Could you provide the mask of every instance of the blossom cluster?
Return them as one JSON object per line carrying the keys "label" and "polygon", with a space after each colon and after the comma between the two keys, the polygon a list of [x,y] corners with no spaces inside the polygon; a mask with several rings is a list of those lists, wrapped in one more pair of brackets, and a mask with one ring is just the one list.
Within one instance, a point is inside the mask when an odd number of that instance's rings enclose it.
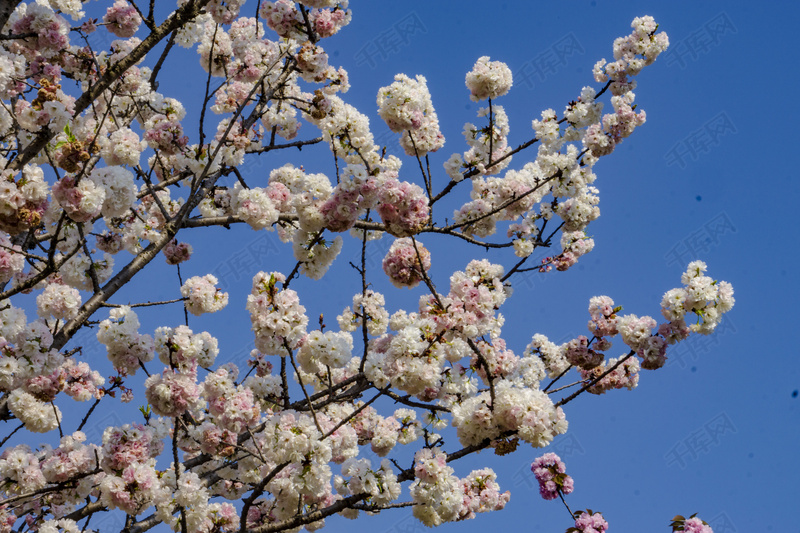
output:
{"label": "blossom cluster", "polygon": [[[521,355],[505,342],[501,310],[521,265],[560,231],[561,252],[542,261],[541,269],[567,270],[595,246],[586,227],[600,215],[593,165],[644,123],[645,114],[635,103],[633,78],[668,45],[650,17],[635,19],[633,34],[614,43],[615,62],[595,66],[596,81],[610,81],[612,113],[603,114],[597,90],[586,86],[561,114],[548,108],[531,124],[538,153],[520,168],[511,170],[510,117],[494,100],[512,90],[511,69],[504,63],[481,56],[464,79],[472,101],[489,101],[463,129],[467,148],[443,164],[451,181],[438,197],[427,161],[445,142],[425,77],[400,74],[377,92],[377,112],[415,163],[412,173],[375,141],[368,116],[345,100],[350,78],[323,41],[352,21],[347,0],[263,1],[252,18],[240,15],[244,0],[209,0],[202,9],[187,1],[160,27],[128,1],[117,0],[88,20],[78,0],[38,0],[17,5],[3,29],[0,53],[0,280],[6,295],[35,294],[38,319],[29,322],[21,309],[0,301],[0,419],[16,418],[29,432],[65,431],[63,394],[77,401],[133,400],[132,383],[142,383],[143,421],[109,426],[95,444],[79,431],[61,436],[58,447],[17,445],[0,452],[3,491],[16,500],[0,507],[0,532],[20,527],[47,533],[87,529],[79,521],[105,511],[126,513],[126,529],[145,529],[161,522],[176,531],[222,532],[250,529],[319,529],[334,511],[348,518],[398,505],[402,482],[409,482],[414,515],[429,527],[504,508],[509,499],[490,468],[457,478],[439,431],[447,427],[469,451],[490,447],[499,455],[515,450],[520,441],[541,449],[567,430],[566,413],[539,383],[576,367],[591,394],[637,386],[640,369],[663,366],[667,347],[693,333],[709,333],[733,304],[731,285],[704,277],[705,264],[692,262],[680,288],[668,292],[661,303],[666,325],[646,316],[622,315],[608,296],[591,299],[589,333],[557,346],[538,333]],[[187,227],[236,225],[271,231],[291,246],[298,266],[288,275],[266,271],[255,274],[246,304],[255,338],[248,373],[240,377],[236,363],[216,364],[221,349],[215,336],[183,325],[143,328],[133,307],[148,309],[152,302],[119,306],[110,298],[161,251],[169,267],[189,262],[194,249],[176,235]],[[321,280],[344,247],[347,229],[364,249],[388,234],[394,239],[381,265],[395,287],[426,286],[416,310],[389,312],[384,295],[372,289],[362,264],[363,283],[332,329],[308,330],[308,316],[296,290],[295,275]],[[205,102],[216,119],[202,117],[198,140],[183,103],[158,91],[163,58],[144,62],[163,32],[169,43],[193,50],[212,87]],[[449,289],[437,292],[430,253],[416,237],[423,232],[457,235],[472,244],[511,248],[522,262],[510,271],[485,259],[473,260],[449,278]],[[320,142],[331,150],[336,165],[331,177],[287,163],[260,177],[246,169],[261,153]],[[214,275],[187,278],[175,298],[194,316],[222,311],[229,302]],[[570,493],[573,484],[557,456],[545,454],[533,466],[544,497]],[[107,381],[82,357],[89,353],[75,335],[92,327],[116,374]],[[469,177],[469,199],[452,205],[452,223],[434,218],[436,202]],[[606,531],[603,516],[589,512],[576,517],[578,531]],[[605,357],[616,334],[637,356]],[[96,32],[111,41],[104,51],[85,36]],[[415,452],[413,465],[404,469],[394,456]],[[309,125],[321,135],[283,144],[298,137]],[[684,530],[708,533],[690,518]],[[382,458],[379,465],[363,456],[367,449]],[[93,423],[94,402],[80,426]],[[411,180],[418,164],[424,187]],[[685,325],[690,312],[700,317],[694,326]],[[508,242],[480,242],[497,234]],[[109,315],[95,315],[102,305],[111,306]],[[242,510],[220,499],[243,501]]]}
{"label": "blossom cluster", "polygon": [[539,484],[540,495],[546,500],[551,500],[557,498],[559,493],[566,495],[572,492],[574,488],[574,482],[571,476],[567,475],[565,465],[558,455],[554,453],[547,453],[537,458],[531,465],[531,470],[534,474]]}

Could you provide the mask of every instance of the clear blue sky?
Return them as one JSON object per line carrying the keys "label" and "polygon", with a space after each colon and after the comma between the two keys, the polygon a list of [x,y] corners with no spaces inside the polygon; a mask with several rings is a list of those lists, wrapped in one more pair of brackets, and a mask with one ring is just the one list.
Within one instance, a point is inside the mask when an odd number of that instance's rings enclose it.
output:
{"label": "clear blue sky", "polygon": [[[447,183],[441,165],[453,152],[464,152],[462,124],[476,121],[477,106],[469,100],[463,77],[480,55],[507,62],[515,76],[513,91],[497,101],[509,114],[512,146],[531,138],[530,121],[551,106],[560,113],[585,85],[594,85],[590,69],[599,58],[612,59],[612,40],[629,33],[633,17],[651,14],[669,35],[672,48],[638,78],[637,102],[647,113],[647,123],[596,166],[602,216],[589,227],[596,248],[568,273],[533,274],[515,286],[515,294],[502,309],[506,319],[503,335],[518,354],[536,332],[560,343],[584,333],[590,296],[608,294],[629,313],[657,315],[662,293],[680,284],[680,274],[691,259],[706,260],[711,277],[733,283],[737,304],[714,337],[691,339],[668,354],[668,366],[657,371],[643,371],[638,389],[584,397],[566,406],[570,431],[547,450],[522,449],[501,459],[487,452],[454,464],[458,476],[487,464],[497,471],[501,487],[513,491],[505,511],[477,516],[475,520],[442,526],[442,531],[478,532],[491,528],[541,532],[562,531],[572,525],[561,502],[541,500],[528,466],[545,450],[560,453],[577,488],[567,499],[572,509],[602,510],[614,532],[666,531],[673,515],[699,513],[719,533],[800,532],[796,517],[800,413],[798,349],[784,336],[796,330],[798,240],[792,222],[800,197],[794,161],[798,107],[795,102],[797,6],[790,3],[720,2],[597,2],[352,2],[353,21],[341,34],[322,42],[335,65],[347,68],[353,88],[343,97],[370,116],[373,133],[384,143],[394,143],[376,110],[376,92],[398,73],[425,75],[447,144],[431,158],[435,189]],[[259,270],[291,270],[291,250],[274,235],[241,226],[227,230],[193,230],[194,259],[183,267],[183,275],[224,274],[231,301],[226,314],[189,319],[194,331],[206,329],[220,338],[221,358],[242,364],[253,343],[244,303],[252,274]],[[322,283],[302,279],[293,284],[312,319],[323,312],[330,327],[361,285],[346,263],[356,258],[355,241],[346,238],[346,248]],[[203,88],[197,55],[176,49],[176,58],[167,62],[159,91],[187,102],[187,110],[196,116]],[[330,153],[322,146],[300,152],[275,153],[246,168],[248,181],[265,183],[269,170],[289,161],[332,176]],[[174,269],[159,263],[141,274],[134,289],[118,293],[113,302],[142,301],[178,292]],[[327,531],[340,532],[355,527],[390,533],[408,533],[423,529],[405,509],[364,518],[357,525],[337,516],[328,519]],[[421,237],[433,254],[433,278],[441,288],[478,250]],[[399,291],[376,275],[375,286],[387,296],[389,310],[414,309],[422,289]],[[182,310],[175,307],[140,316],[144,332],[183,322]],[[122,409],[102,414],[108,421],[132,420],[137,414]],[[401,179],[419,179],[414,160],[405,157]],[[515,259],[508,251],[489,257],[509,267]],[[518,154],[509,168],[520,168],[535,155]],[[385,238],[372,262],[376,268],[390,242]],[[299,139],[317,136],[308,123],[300,129]],[[323,300],[313,298],[321,283],[330,291]],[[192,136],[197,121],[185,126]],[[458,445],[451,436],[449,451]]]}

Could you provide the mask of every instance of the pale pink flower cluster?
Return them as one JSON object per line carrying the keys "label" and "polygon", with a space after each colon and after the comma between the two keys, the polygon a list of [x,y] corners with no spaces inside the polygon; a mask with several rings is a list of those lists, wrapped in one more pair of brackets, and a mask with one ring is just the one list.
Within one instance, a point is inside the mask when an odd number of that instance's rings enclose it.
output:
{"label": "pale pink flower cluster", "polygon": [[[455,161],[448,163],[452,167],[459,165],[466,169],[475,169],[479,175],[495,175],[504,169],[510,164],[512,157],[508,156],[499,163],[495,163],[509,151],[508,142],[509,127],[508,118],[502,106],[494,105],[491,109],[491,128],[480,128],[468,122],[464,125],[463,134],[470,149]],[[479,118],[490,116],[490,108],[480,108],[477,114]],[[452,176],[453,168],[447,173]]]}
{"label": "pale pink flower cluster", "polygon": [[[609,390],[625,388],[631,390],[637,387],[639,379],[639,375],[640,365],[638,359],[631,357],[614,370],[588,389],[586,390],[593,394],[603,394]],[[620,358],[613,358],[590,370],[579,369],[581,377],[584,381],[592,380],[597,378],[618,362]]]}
{"label": "pale pink flower cluster", "polygon": [[196,334],[186,326],[182,325],[175,328],[159,327],[155,333],[155,350],[161,362],[180,371],[190,371],[198,366],[208,368],[212,366],[219,351],[217,339],[207,332],[201,332]]}
{"label": "pale pink flower cluster", "polygon": [[535,460],[531,466],[531,470],[539,483],[539,487],[540,495],[546,500],[551,500],[558,497],[559,492],[565,495],[570,494],[574,488],[574,481],[572,477],[566,474],[566,468],[564,463],[556,453],[546,453]]}
{"label": "pale pink flower cluster", "polygon": [[218,24],[230,24],[235,21],[245,0],[212,0],[206,7],[207,10],[211,15],[214,21]]}
{"label": "pale pink flower cluster", "polygon": [[81,305],[81,295],[77,289],[58,283],[49,283],[43,293],[36,297],[36,310],[40,317],[45,318],[52,317],[59,320],[68,320],[76,316]]}
{"label": "pale pink flower cluster", "polygon": [[507,94],[512,85],[512,74],[510,69],[504,62],[498,61],[489,61],[489,56],[483,56],[478,59],[473,68],[466,76],[466,85],[470,92],[470,99],[475,102],[485,99],[492,99]]}
{"label": "pale pink flower cluster", "polygon": [[429,222],[430,214],[428,200],[422,188],[415,184],[390,178],[382,184],[379,193],[377,210],[385,226],[387,232],[397,237],[406,237],[416,234]]}
{"label": "pale pink flower cluster", "polygon": [[25,259],[24,255],[20,253],[22,250],[20,246],[12,244],[11,240],[8,235],[4,233],[0,233],[0,283],[5,283],[11,280],[16,274],[21,273],[25,266]]}
{"label": "pale pink flower cluster", "polygon": [[8,24],[14,34],[32,34],[36,36],[23,39],[15,40],[13,45],[9,47],[12,52],[24,54],[29,61],[33,61],[37,55],[41,55],[48,59],[69,48],[69,41],[68,34],[71,26],[64,18],[54,12],[53,8],[45,2],[22,3],[9,20]]}
{"label": "pale pink flower cluster", "polygon": [[616,113],[604,115],[601,122],[592,124],[588,127],[583,141],[586,148],[596,157],[610,154],[623,139],[631,135],[635,128],[645,123],[646,115],[644,111],[634,112],[634,101],[635,95],[631,90],[620,95],[612,96],[611,101]]}
{"label": "pale pink flower cluster", "polygon": [[[59,274],[63,283],[81,290],[93,292],[94,288],[90,270],[93,270],[99,284],[102,284],[109,279],[113,271],[114,260],[109,254],[105,253],[102,260],[95,258],[91,259],[82,252],[78,252],[66,261],[59,270]],[[56,254],[57,261],[63,259],[62,254]]]}
{"label": "pale pink flower cluster", "polygon": [[108,357],[117,371],[122,375],[134,375],[139,368],[140,364],[154,359],[154,344],[153,339],[150,335],[137,333],[140,325],[137,315],[129,306],[111,309],[109,319],[104,320],[98,325],[97,337],[98,341],[106,346]]}
{"label": "pale pink flower cluster", "polygon": [[324,81],[326,77],[326,72],[329,68],[328,60],[328,56],[322,48],[313,44],[307,40],[295,55],[300,76],[307,82],[315,82],[319,83]]}
{"label": "pale pink flower cluster", "polygon": [[490,333],[498,328],[502,320],[497,317],[495,312],[505,301],[510,294],[500,280],[504,271],[501,265],[492,264],[487,260],[472,260],[463,271],[457,271],[450,277],[450,292],[445,296],[440,296],[441,306],[431,295],[420,298],[420,315],[434,321],[440,330],[456,330],[466,337],[473,338]]}
{"label": "pale pink flower cluster", "polygon": [[136,9],[124,0],[116,0],[115,4],[108,8],[102,20],[109,32],[121,38],[130,38],[135,34],[142,20]]}
{"label": "pale pink flower cluster", "polygon": [[188,298],[185,303],[187,310],[195,316],[199,316],[205,313],[213,313],[219,311],[228,305],[228,293],[216,287],[218,281],[215,276],[209,274],[205,276],[194,276],[188,279],[181,287],[181,293],[184,298]]}
{"label": "pale pink flower cluster", "polygon": [[462,445],[467,446],[479,443],[486,439],[497,439],[506,431],[516,432],[518,437],[536,447],[543,447],[549,444],[555,436],[566,432],[568,426],[562,409],[555,406],[547,394],[507,380],[494,382],[495,395],[494,409],[490,409],[491,397],[488,391],[470,397],[452,407],[452,423],[457,429],[457,434]]}
{"label": "pale pink flower cluster", "polygon": [[413,508],[413,515],[428,527],[437,526],[447,522],[474,518],[476,513],[503,509],[510,498],[510,492],[501,493],[494,472],[488,468],[471,472],[466,478],[460,479],[453,474],[454,470],[447,465],[445,453],[439,449],[424,448],[416,453],[414,470],[416,479],[410,488],[412,499],[416,504]]}
{"label": "pale pink flower cluster", "polygon": [[410,238],[400,238],[395,240],[383,260],[382,265],[383,270],[387,275],[394,286],[400,288],[406,287],[411,288],[416,287],[423,279],[423,274],[431,268],[431,258],[430,253],[419,240],[415,242]]}
{"label": "pale pink flower cluster", "polygon": [[202,408],[199,401],[200,390],[196,382],[196,371],[191,371],[178,373],[170,369],[165,369],[161,375],[155,374],[148,377],[144,384],[145,388],[145,395],[154,412],[158,415],[172,418],[180,416],[188,411],[197,412]]}
{"label": "pale pink flower cluster", "polygon": [[439,128],[438,117],[433,107],[431,97],[427,87],[426,79],[419,75],[413,80],[404,74],[396,74],[394,83],[379,90],[377,101],[379,108],[379,114],[392,131],[402,133],[400,142],[407,155],[423,157],[429,152],[435,152],[444,145],[444,138]]}
{"label": "pale pink flower cluster", "polygon": [[140,140],[139,136],[132,130],[126,127],[123,127],[111,133],[107,141],[101,150],[101,155],[108,166],[123,165],[135,166],[139,164],[140,156],[146,147],[146,143]]}
{"label": "pale pink flower cluster", "polygon": [[686,271],[681,277],[684,287],[673,289],[665,293],[661,303],[663,316],[670,322],[678,322],[684,320],[687,313],[695,313],[699,320],[690,326],[691,331],[703,334],[710,334],[722,319],[722,315],[731,309],[735,302],[733,295],[733,289],[730,283],[724,281],[718,282],[703,274],[707,269],[706,263],[700,261],[691,262]]}
{"label": "pale pink flower cluster", "polygon": [[301,231],[297,231],[293,240],[293,252],[296,259],[301,262],[300,272],[311,279],[318,280],[323,277],[341,251],[343,246],[344,242],[341,236],[337,236],[332,242],[316,238],[317,233],[308,233]]}
{"label": "pale pink flower cluster", "polygon": [[603,517],[601,513],[582,512],[580,516],[575,519],[575,529],[576,533],[603,533],[608,530],[608,523]]}
{"label": "pale pink flower cluster", "polygon": [[620,309],[615,308],[613,299],[607,296],[595,296],[590,299],[589,310],[592,319],[588,323],[588,328],[596,337],[613,336],[618,333],[615,312]]}
{"label": "pale pink flower cluster", "polygon": [[533,336],[531,343],[525,348],[525,355],[540,358],[547,372],[548,377],[553,378],[557,377],[568,369],[570,365],[565,356],[566,344],[559,346],[549,341],[547,337],[541,334],[537,334]]}
{"label": "pale pink flower cluster", "polygon": [[260,411],[255,402],[252,390],[246,387],[234,385],[233,380],[236,376],[230,373],[224,367],[208,375],[202,386],[202,393],[208,404],[208,409],[214,423],[219,427],[236,434],[242,433],[246,428],[253,427],[258,421]]}
{"label": "pale pink flower cluster", "polygon": [[494,379],[511,377],[520,368],[520,358],[514,354],[512,350],[506,348],[506,343],[504,339],[495,336],[490,343],[483,340],[478,340],[475,344],[482,357],[479,357],[476,353],[471,353],[472,358],[470,362],[470,368],[475,369],[477,374],[483,381],[487,385]]}
{"label": "pale pink flower cluster", "polygon": [[102,439],[102,449],[100,465],[106,473],[119,473],[129,466],[136,463],[147,463],[152,458],[157,458],[163,449],[163,443],[151,426],[133,423],[117,427],[110,427],[105,429]]}
{"label": "pale pink flower cluster", "polygon": [[12,235],[19,233],[39,224],[41,218],[48,206],[48,199],[49,188],[44,179],[44,172],[38,165],[25,165],[18,179],[12,171],[3,171],[0,180],[0,229]]}
{"label": "pale pink flower cluster", "polygon": [[95,444],[83,444],[86,439],[84,432],[77,431],[71,435],[67,435],[61,438],[59,447],[52,451],[41,463],[42,474],[49,483],[57,483],[64,482],[80,474],[91,472],[96,466],[96,460],[98,448]]}
{"label": "pale pink flower cluster", "polygon": [[589,252],[594,248],[594,240],[586,236],[585,231],[579,231],[573,232],[563,231],[561,239],[562,253],[553,259],[553,263],[558,271],[565,271],[576,264],[579,258]]}
{"label": "pale pink flower cluster", "polygon": [[458,478],[453,474],[454,470],[446,464],[446,454],[438,449],[424,448],[416,453],[414,468],[417,480],[411,485],[410,490],[412,499],[416,504],[413,508],[413,515],[427,526],[438,526],[445,522],[454,521],[460,516],[461,508],[463,501],[463,491]]}
{"label": "pale pink flower cluster", "polygon": [[[626,77],[638,75],[643,68],[653,63],[660,53],[667,49],[670,40],[665,32],[656,33],[657,25],[653,17],[649,16],[635,18],[631,24],[633,32],[625,37],[617,38],[614,43],[614,55],[615,61],[607,64],[605,59],[600,61],[593,67],[595,80],[599,82],[605,82],[609,80],[623,87],[630,84]],[[621,94],[615,90],[612,84],[613,94]]]}
{"label": "pale pink flower cluster", "polygon": [[164,498],[160,480],[152,462],[142,463],[135,462],[126,466],[117,474],[107,474],[100,483],[100,501],[110,509],[118,508],[130,515],[136,516],[152,505],[157,498]]}
{"label": "pale pink flower cluster", "polygon": [[64,392],[77,401],[85,401],[92,398],[99,399],[103,397],[104,391],[101,387],[105,381],[97,371],[92,371],[86,362],[76,363],[74,359],[66,359],[60,367],[47,374],[41,374],[31,377],[24,382],[23,386],[26,391],[32,394],[39,400],[47,402],[53,401],[59,392]]}
{"label": "pale pink flower cluster", "polygon": [[581,335],[574,339],[568,342],[565,347],[565,356],[567,360],[571,365],[579,367],[585,370],[589,370],[596,367],[602,363],[604,357],[602,351],[596,351],[589,346],[587,336]]}
{"label": "pale pink flower cluster", "polygon": [[646,348],[652,335],[652,330],[656,327],[657,323],[652,317],[646,316],[639,317],[636,315],[630,314],[617,317],[616,322],[617,328],[622,337],[623,342],[629,346],[632,350],[637,351]]}
{"label": "pale pink flower cluster", "polygon": [[177,154],[183,151],[186,147],[188,143],[188,138],[184,133],[180,121],[182,117],[174,113],[164,114],[159,113],[152,116],[144,125],[145,128],[144,139],[151,148],[158,150],[169,156]]}
{"label": "pale pink flower cluster", "polygon": [[[5,490],[9,493],[15,493],[22,494],[40,489],[46,485],[47,481],[42,472],[38,454],[34,454],[28,445],[22,444],[6,449],[0,455],[0,473],[9,485]],[[8,533],[14,530],[9,528]]]}
{"label": "pale pink flower cluster", "polygon": [[291,350],[298,347],[302,340],[306,335],[306,327],[308,323],[308,318],[305,314],[305,307],[300,304],[298,294],[293,290],[289,289],[281,290],[276,285],[285,281],[285,276],[278,272],[260,272],[254,276],[251,294],[248,295],[246,307],[251,316],[252,328],[255,334],[255,346],[263,354],[287,356],[285,342]]}
{"label": "pale pink flower cluster", "polygon": [[74,222],[87,222],[99,215],[106,197],[106,191],[102,186],[89,179],[82,179],[76,183],[76,177],[66,176],[54,184],[52,191],[54,198]]}
{"label": "pale pink flower cluster", "polygon": [[473,471],[465,478],[461,480],[464,497],[458,520],[462,520],[475,518],[475,513],[489,512],[502,510],[510,499],[510,491],[501,493],[494,471],[488,468]]}
{"label": "pale pink flower cluster", "polygon": [[240,218],[254,229],[258,230],[266,228],[270,229],[273,224],[278,221],[279,213],[275,206],[271,200],[266,189],[258,188],[244,189],[238,181],[231,192],[231,209],[234,214]]}
{"label": "pale pink flower cluster", "polygon": [[[267,21],[267,25],[282,37],[289,37],[302,42],[308,39],[305,30],[304,20],[294,3],[288,0],[278,0],[274,2],[268,1],[263,3],[259,15]],[[310,23],[319,36],[323,38],[333,35],[350,22],[351,18],[351,12],[345,9],[348,5],[348,0],[326,1],[305,1],[300,3],[313,8],[308,14]]]}
{"label": "pale pink flower cluster", "polygon": [[693,518],[686,519],[683,524],[683,533],[713,533],[713,529],[709,525],[699,518],[695,517],[691,517]]}

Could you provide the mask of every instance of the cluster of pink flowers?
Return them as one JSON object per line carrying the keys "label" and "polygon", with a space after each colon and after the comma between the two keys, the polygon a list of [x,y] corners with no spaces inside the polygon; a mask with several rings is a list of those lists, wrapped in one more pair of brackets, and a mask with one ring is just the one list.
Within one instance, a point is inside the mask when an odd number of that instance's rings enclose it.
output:
{"label": "cluster of pink flowers", "polygon": [[127,424],[122,426],[106,428],[103,435],[102,455],[100,465],[107,473],[118,473],[128,466],[135,463],[144,463],[158,456],[163,448],[163,444],[151,427],[139,424]]}
{"label": "cluster of pink flowers", "polygon": [[458,520],[473,519],[477,513],[502,510],[510,499],[510,491],[500,493],[500,487],[496,480],[496,474],[490,469],[487,468],[471,472],[467,477],[461,480],[464,497]]}
{"label": "cluster of pink flowers", "polygon": [[11,46],[11,51],[25,55],[31,61],[39,54],[47,58],[54,56],[65,49],[69,48],[69,41],[68,34],[71,26],[64,18],[54,12],[52,8],[46,3],[33,2],[22,5],[20,9],[15,10],[8,22],[14,34],[33,34],[34,36],[23,39]]}
{"label": "cluster of pink flowers", "polygon": [[423,279],[423,273],[428,271],[431,266],[430,252],[418,241],[414,242],[409,238],[395,239],[383,260],[382,266],[393,285],[399,288],[405,287],[412,288],[417,286]]}
{"label": "cluster of pink flowers", "polygon": [[596,367],[602,363],[604,357],[602,352],[596,351],[589,346],[587,336],[581,335],[577,338],[572,340],[567,343],[565,349],[565,357],[570,364],[588,370]]}
{"label": "cluster of pink flowers", "polygon": [[551,500],[558,497],[559,492],[566,495],[572,492],[574,488],[574,482],[571,476],[566,474],[566,468],[564,463],[556,453],[546,453],[535,460],[531,466],[531,470],[539,483],[539,488],[541,496],[546,500]]}
{"label": "cluster of pink flowers", "polygon": [[188,411],[198,411],[200,407],[199,403],[200,391],[196,381],[196,372],[175,372],[170,369],[165,369],[161,375],[157,374],[151,375],[145,382],[145,395],[154,412],[159,415],[172,418],[177,417]]}
{"label": "cluster of pink flowers", "polygon": [[0,283],[6,283],[23,270],[25,266],[25,259],[23,254],[18,253],[22,251],[21,247],[17,245],[13,245],[9,236],[4,233],[0,235]]}
{"label": "cluster of pink flowers", "polygon": [[608,530],[608,524],[601,513],[594,513],[590,510],[581,513],[575,520],[575,526],[576,532],[585,533],[603,533]]}
{"label": "cluster of pink flowers", "polygon": [[162,249],[162,252],[168,265],[176,265],[187,261],[190,259],[193,249],[191,245],[187,243],[179,243],[175,238]]}
{"label": "cluster of pink flowers", "polygon": [[155,330],[155,349],[160,361],[171,368],[191,372],[198,367],[210,368],[219,352],[217,339],[207,332],[193,333],[192,329],[182,325],[175,328],[160,327]]}
{"label": "cluster of pink flowers", "polygon": [[136,9],[124,0],[116,0],[115,4],[108,8],[102,20],[109,32],[121,38],[130,38],[135,34],[142,20]]}
{"label": "cluster of pink flowers", "polygon": [[75,317],[82,302],[80,294],[77,289],[58,283],[50,283],[40,295],[36,298],[37,306],[37,311],[40,317],[45,318],[51,317],[61,320],[68,320]]}
{"label": "cluster of pink flowers", "polygon": [[254,425],[258,420],[260,411],[254,400],[253,391],[246,387],[234,385],[235,374],[230,373],[224,367],[216,372],[208,375],[202,386],[202,395],[208,403],[208,409],[214,423],[221,428],[237,434]]}
{"label": "cluster of pink flowers", "polygon": [[386,227],[387,232],[397,237],[406,237],[418,233],[429,221],[430,213],[427,199],[422,188],[409,182],[392,179],[386,181],[382,184],[379,194],[377,210]]}
{"label": "cluster of pink flowers", "polygon": [[89,179],[82,179],[78,182],[74,177],[67,176],[56,182],[52,189],[53,196],[59,204],[74,222],[86,222],[99,215],[106,197],[105,189]]}
{"label": "cluster of pink flowers", "polygon": [[[625,388],[631,390],[638,385],[640,365],[636,358],[628,358],[626,361],[587,390],[589,392],[593,394],[602,394],[610,390]],[[581,376],[584,381],[592,380],[598,377],[604,373],[618,362],[620,358],[612,358],[589,370],[579,369]]]}

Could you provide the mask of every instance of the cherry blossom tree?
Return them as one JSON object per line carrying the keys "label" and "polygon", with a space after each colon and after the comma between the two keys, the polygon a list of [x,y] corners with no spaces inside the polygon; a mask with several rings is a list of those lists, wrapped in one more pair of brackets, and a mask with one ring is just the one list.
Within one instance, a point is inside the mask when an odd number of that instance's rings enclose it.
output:
{"label": "cherry blossom tree", "polygon": [[[246,17],[240,0],[184,0],[162,21],[150,4],[117,0],[98,18],[87,17],[79,0],[14,1],[0,6],[0,347],[0,413],[5,431],[0,456],[0,531],[90,531],[94,517],[114,512],[124,517],[124,531],[142,532],[164,523],[176,531],[314,531],[336,513],[348,519],[405,506],[427,527],[472,518],[478,513],[502,509],[511,497],[489,467],[458,477],[451,463],[484,449],[500,455],[544,447],[569,428],[563,407],[580,396],[637,387],[640,371],[663,367],[670,347],[692,335],[709,335],[734,303],[730,283],[713,281],[701,260],[689,264],[678,287],[665,294],[655,318],[624,313],[609,295],[590,299],[587,333],[560,345],[533,331],[528,346],[509,346],[504,339],[502,308],[522,273],[567,271],[595,247],[586,227],[600,215],[593,167],[646,121],[635,101],[636,76],[669,46],[652,17],[635,18],[631,33],[613,42],[613,61],[598,60],[589,83],[566,100],[562,111],[544,110],[518,145],[510,141],[510,116],[499,103],[514,83],[508,65],[481,56],[466,75],[464,96],[481,105],[475,123],[463,126],[467,147],[448,156],[426,78],[402,73],[377,91],[377,114],[396,135],[405,157],[390,155],[375,142],[367,115],[373,103],[347,101],[348,73],[331,62],[323,42],[347,26],[352,16],[346,0],[263,1]],[[194,255],[185,234],[220,226],[236,231],[274,232],[290,246],[297,264],[288,272],[254,270],[246,308],[252,322],[252,354],[246,364],[218,363],[219,345],[212,332],[191,330],[189,316],[224,312],[230,300],[213,275],[191,276],[164,302],[115,302],[119,290],[137,282],[159,256],[178,271]],[[303,276],[330,285],[326,272],[345,246],[361,252],[351,267],[361,286],[332,329],[308,321],[317,295],[296,293],[291,283]],[[190,124],[185,106],[175,95],[158,93],[158,82],[175,46],[197,51],[199,124]],[[531,466],[545,499],[565,498],[575,485],[558,455],[544,452]],[[474,258],[437,287],[432,273],[446,262],[422,243],[428,236],[450,237],[472,250]],[[89,441],[83,431],[97,415],[122,401],[142,404],[141,415]],[[326,175],[280,161],[284,152],[303,148],[327,152],[333,164]],[[138,317],[171,303],[185,306],[185,324],[145,331]],[[403,311],[372,287],[376,276],[388,276],[396,291],[423,289],[418,307]],[[570,531],[606,531],[608,524],[600,513],[568,510]],[[88,329],[107,354],[107,362],[86,357],[75,335]],[[365,254],[380,239],[392,241],[380,269],[368,269]],[[711,532],[700,518],[675,516],[673,531]],[[245,162],[269,157],[269,176],[248,175]],[[112,36],[106,50],[91,45],[95,31]],[[541,248],[550,254],[536,264],[531,258]],[[71,424],[67,412],[80,412],[79,423]],[[97,369],[107,366],[115,373],[105,379]],[[461,206],[447,213],[444,198]]]}

